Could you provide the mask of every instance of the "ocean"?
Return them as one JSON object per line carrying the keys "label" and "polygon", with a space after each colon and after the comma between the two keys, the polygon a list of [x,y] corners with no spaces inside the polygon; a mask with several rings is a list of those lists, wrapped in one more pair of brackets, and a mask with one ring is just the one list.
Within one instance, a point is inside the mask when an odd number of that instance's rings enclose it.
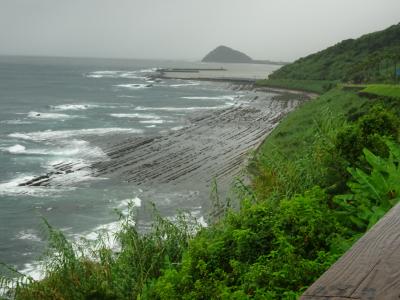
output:
{"label": "ocean", "polygon": [[[107,156],[94,140],[102,139],[106,141],[119,135],[140,136],[157,136],[181,129],[194,112],[224,108],[240,103],[242,95],[230,89],[228,85],[202,81],[164,80],[155,80],[150,77],[157,68],[173,67],[177,68],[204,67],[199,63],[183,62],[110,59],[20,57],[2,56],[0,62],[0,261],[35,277],[37,273],[36,261],[46,247],[46,230],[42,218],[46,219],[52,226],[61,230],[72,240],[80,238],[95,239],[99,230],[114,231],[118,229],[118,216],[114,209],[125,210],[129,202],[140,208],[144,202],[155,199],[144,199],[141,189],[130,184],[105,178],[93,178],[90,173],[80,171],[67,174],[49,187],[37,187],[19,186],[20,183],[54,170],[54,166],[61,162],[71,162],[78,166],[84,166],[98,160],[107,160]],[[189,191],[186,195],[166,194],[158,199],[162,214],[172,217],[178,208],[185,208],[201,219],[201,204],[194,205],[189,200],[187,208],[181,206],[193,193]],[[263,72],[267,75],[273,68],[266,66],[255,66],[258,73]],[[184,200],[176,202],[170,200],[177,196]]]}

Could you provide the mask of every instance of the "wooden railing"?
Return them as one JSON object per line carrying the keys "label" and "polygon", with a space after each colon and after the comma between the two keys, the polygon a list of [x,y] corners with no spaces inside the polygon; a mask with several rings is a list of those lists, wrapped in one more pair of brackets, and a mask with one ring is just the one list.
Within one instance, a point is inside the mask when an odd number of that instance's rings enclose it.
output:
{"label": "wooden railing", "polygon": [[304,300],[319,299],[381,299],[388,300],[395,299],[400,300],[400,204],[397,204],[376,224],[349,250],[311,286],[306,291],[300,298]]}

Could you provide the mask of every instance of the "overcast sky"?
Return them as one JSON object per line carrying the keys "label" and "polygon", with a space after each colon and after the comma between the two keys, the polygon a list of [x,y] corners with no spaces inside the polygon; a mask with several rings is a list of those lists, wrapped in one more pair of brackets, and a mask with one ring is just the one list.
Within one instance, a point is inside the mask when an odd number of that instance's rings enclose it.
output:
{"label": "overcast sky", "polygon": [[208,52],[217,46],[223,44],[244,52],[255,59],[293,60],[324,48],[344,39],[357,37],[365,33],[384,29],[389,26],[400,22],[400,0],[0,0],[0,54],[67,56],[140,58],[199,60]]}

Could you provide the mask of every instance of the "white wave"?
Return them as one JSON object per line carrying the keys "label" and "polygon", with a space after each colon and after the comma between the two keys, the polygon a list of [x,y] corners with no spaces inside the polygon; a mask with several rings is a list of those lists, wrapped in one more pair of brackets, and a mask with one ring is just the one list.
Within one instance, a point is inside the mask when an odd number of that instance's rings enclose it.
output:
{"label": "white wave", "polygon": [[140,111],[154,111],[152,110],[159,111],[187,111],[206,110],[211,110],[225,108],[230,106],[230,104],[226,103],[225,105],[217,106],[213,106],[193,107],[145,107],[139,106],[135,108],[135,110]]}
{"label": "white wave", "polygon": [[54,110],[61,111],[72,110],[76,111],[77,110],[84,110],[92,108],[98,107],[98,105],[88,104],[62,104],[60,105],[51,105],[50,108]]}
{"label": "white wave", "polygon": [[[120,246],[115,236],[117,232],[121,231],[122,225],[120,221],[117,221],[106,224],[100,225],[91,230],[82,233],[72,234],[68,234],[69,239],[71,239],[75,242],[74,247],[75,250],[77,245],[82,244],[79,242],[83,239],[87,241],[96,241],[100,235],[104,242],[109,249],[116,251],[120,251]],[[24,264],[23,268],[18,271],[23,274],[31,277],[35,280],[42,280],[45,276],[45,266],[46,262],[42,261],[35,261],[28,263]],[[92,244],[84,243],[86,251],[85,250],[83,254],[84,256],[93,259],[97,259],[94,257],[92,257],[92,247],[96,247]],[[136,203],[136,198],[132,200]],[[80,251],[76,252],[80,254]],[[141,202],[139,202],[140,207]]]}
{"label": "white wave", "polygon": [[98,74],[90,74],[86,75],[86,77],[91,78],[101,78],[105,77],[105,76]]}
{"label": "white wave", "polygon": [[112,249],[115,249],[119,246],[117,242],[113,237],[118,232],[122,229],[121,222],[117,221],[106,224],[101,225],[97,227],[92,231],[88,233],[82,234],[77,234],[73,236],[77,239],[82,238],[93,241],[98,239],[99,236],[106,237],[105,239],[107,243],[106,243],[108,247]]}
{"label": "white wave", "polygon": [[137,74],[148,73],[154,72],[149,69],[145,69],[147,70],[129,71],[124,71],[120,70],[116,71],[95,71],[85,75],[86,77],[91,78],[119,78],[138,79],[146,79],[146,77]]}
{"label": "white wave", "polygon": [[[87,240],[96,240],[99,236],[102,236],[108,247],[116,252],[120,247],[117,241],[113,238],[122,228],[122,223],[119,221],[109,223],[100,225],[96,227],[92,230],[87,232],[71,235],[77,240],[83,238]],[[118,204],[116,208],[122,210],[122,214],[127,215],[130,207],[137,207],[135,208],[141,207],[142,203],[142,199],[136,197],[132,199],[124,199]]]}
{"label": "white wave", "polygon": [[37,155],[44,155],[68,157],[69,156],[78,156],[96,158],[105,158],[106,154],[98,147],[92,147],[87,141],[79,140],[72,140],[72,141],[61,142],[61,147],[50,148],[40,149],[28,149],[24,146],[19,144],[9,147],[0,148],[3,151],[12,154]]}
{"label": "white wave", "polygon": [[24,153],[26,151],[26,147],[22,145],[18,144],[15,145],[7,148],[3,148],[3,150],[12,154],[17,154]]}
{"label": "white wave", "polygon": [[150,120],[145,120],[139,121],[140,123],[145,124],[162,124],[166,121],[159,119],[154,119]]}
{"label": "white wave", "polygon": [[181,99],[196,100],[219,100],[224,101],[228,100],[233,101],[236,97],[237,96],[228,95],[223,95],[225,96],[206,97],[207,96],[201,97],[203,96],[189,96],[181,97]]}
{"label": "white wave", "polygon": [[121,78],[134,79],[146,79],[146,77],[142,76],[138,76],[136,72],[126,72],[118,74],[117,78]]}
{"label": "white wave", "polygon": [[95,71],[85,75],[87,76],[85,77],[94,78],[102,78],[104,77],[113,78],[117,77],[117,74],[125,71]]}
{"label": "white wave", "polygon": [[142,89],[147,88],[152,86],[149,84],[141,84],[133,83],[131,84],[124,84],[115,85],[113,86],[121,88],[136,89]]}
{"label": "white wave", "polygon": [[49,130],[36,132],[24,133],[14,133],[7,135],[13,138],[25,140],[42,141],[58,139],[64,139],[73,137],[77,136],[100,135],[105,135],[113,133],[136,133],[138,134],[143,133],[143,130],[138,129],[124,128],[94,128],[90,129],[70,130],[63,130],[55,131]]}
{"label": "white wave", "polygon": [[90,74],[108,75],[112,75],[116,74],[120,72],[124,72],[125,71],[113,70],[106,70],[102,71],[95,71]]}
{"label": "white wave", "polygon": [[56,113],[45,113],[32,111],[27,114],[27,115],[29,118],[36,119],[59,119],[63,120],[68,119],[80,117],[78,116],[71,115]]}
{"label": "white wave", "polygon": [[[20,273],[32,278],[35,280],[41,280],[44,278],[45,274],[43,263],[39,262],[31,262],[33,263],[28,263],[24,265],[23,269],[19,270]],[[15,281],[10,281],[6,283],[3,283],[1,287],[0,288],[0,297],[4,297],[4,299],[10,299],[9,294],[9,293],[13,294],[13,290],[18,287],[16,279]],[[25,256],[31,254],[28,252],[21,255]]]}
{"label": "white wave", "polygon": [[32,124],[32,122],[23,120],[19,120],[15,119],[16,120],[6,120],[0,121],[0,123],[4,124],[15,125],[19,125]]}
{"label": "white wave", "polygon": [[155,125],[149,125],[144,127],[148,128],[155,128],[157,126]]}
{"label": "white wave", "polygon": [[122,208],[128,208],[129,205],[131,205],[135,207],[141,207],[142,201],[139,197],[136,197],[132,199],[125,199],[123,200],[118,204],[117,208],[121,209]]}
{"label": "white wave", "polygon": [[169,87],[178,87],[193,86],[197,86],[201,84],[198,82],[188,82],[190,83],[174,84],[169,85]]}
{"label": "white wave", "polygon": [[36,186],[38,187],[22,186],[18,186],[36,177],[31,175],[24,174],[5,182],[0,182],[0,195],[12,195],[25,196],[44,197],[52,194],[61,192],[66,190],[70,190],[71,188],[62,187],[62,190],[60,187],[54,188],[48,187],[44,187]]}
{"label": "white wave", "polygon": [[53,196],[66,191],[70,191],[75,189],[74,184],[90,180],[100,180],[103,178],[94,177],[93,172],[90,167],[90,159],[80,159],[68,160],[62,159],[64,160],[55,160],[48,163],[47,170],[49,172],[54,172],[59,170],[55,166],[62,163],[65,164],[70,164],[70,170],[73,172],[67,173],[55,174],[51,175],[52,186],[19,186],[37,177],[32,175],[24,174],[5,182],[0,182],[0,195],[11,195],[41,197]]}
{"label": "white wave", "polygon": [[200,216],[197,220],[197,222],[198,222],[200,226],[204,227],[208,227],[208,224],[205,219],[204,216]]}
{"label": "white wave", "polygon": [[32,229],[26,229],[28,230],[23,230],[17,233],[19,234],[16,235],[16,239],[23,240],[28,240],[36,242],[40,242],[43,240],[38,236],[37,232]]}
{"label": "white wave", "polygon": [[177,127],[172,127],[171,130],[176,131],[180,130],[184,128],[184,126],[175,126]]}
{"label": "white wave", "polygon": [[153,73],[157,71],[159,69],[157,68],[150,68],[146,69],[142,69],[137,72],[141,73]]}
{"label": "white wave", "polygon": [[45,275],[45,271],[44,267],[43,262],[37,261],[33,262],[24,264],[24,266],[19,272],[27,276],[29,276],[33,278],[34,280],[38,280],[38,281],[43,279]]}
{"label": "white wave", "polygon": [[[100,158],[104,160],[110,159],[102,152],[98,155],[91,153],[87,153],[83,155],[83,157],[62,158],[57,158],[48,162],[46,166],[47,172],[52,174],[51,177],[51,182],[53,186],[58,187],[60,186],[65,187],[73,188],[77,184],[82,182],[86,182],[96,180],[103,180],[106,178],[96,177],[94,175],[95,171],[91,167],[93,161],[98,161]],[[60,165],[68,165],[69,172],[64,173],[59,172]]]}
{"label": "white wave", "polygon": [[124,113],[112,113],[114,114],[110,114],[110,116],[118,118],[131,118],[148,119],[160,119],[160,117],[156,115],[152,114],[130,113],[132,114]]}

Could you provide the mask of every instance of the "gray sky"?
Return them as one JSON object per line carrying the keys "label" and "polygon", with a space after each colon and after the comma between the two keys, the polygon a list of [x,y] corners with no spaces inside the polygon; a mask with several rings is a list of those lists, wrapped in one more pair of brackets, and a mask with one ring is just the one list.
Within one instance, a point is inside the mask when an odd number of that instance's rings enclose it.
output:
{"label": "gray sky", "polygon": [[400,22],[400,0],[0,0],[0,54],[106,57],[145,58],[199,60],[208,52],[217,46],[223,44],[244,52],[255,59],[292,60],[322,49],[344,39],[357,37],[363,34],[382,29]]}

